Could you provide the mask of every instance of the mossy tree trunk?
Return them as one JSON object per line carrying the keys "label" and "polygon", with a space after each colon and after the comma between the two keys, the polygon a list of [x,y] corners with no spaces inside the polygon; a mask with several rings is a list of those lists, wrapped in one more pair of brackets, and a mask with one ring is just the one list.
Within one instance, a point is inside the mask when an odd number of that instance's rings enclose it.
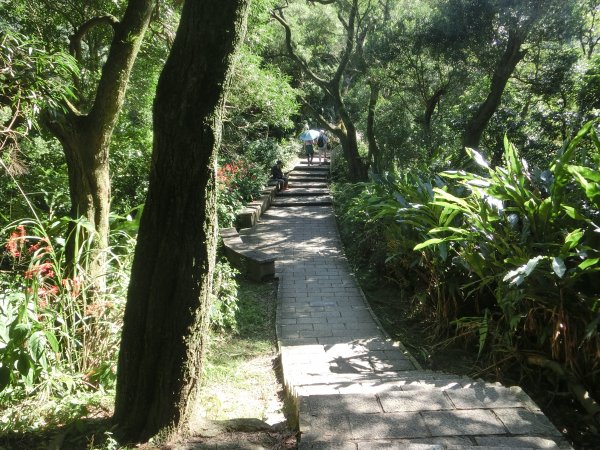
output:
{"label": "mossy tree trunk", "polygon": [[[114,32],[107,59],[104,64],[93,104],[87,113],[78,112],[72,105],[67,105],[67,114],[51,117],[47,114],[45,122],[49,129],[61,142],[67,161],[71,207],[71,216],[75,219],[85,217],[93,227],[95,235],[92,251],[92,265],[89,274],[99,291],[103,289],[105,268],[103,251],[108,245],[110,198],[109,149],[112,136],[124,99],[129,77],[151,17],[152,12],[156,4],[156,0],[130,0],[121,22],[111,16],[93,18],[81,26],[72,37],[71,48],[75,55],[83,37],[93,26],[110,25]],[[68,257],[71,267],[75,262],[76,252],[74,234],[70,233],[68,241]]]}
{"label": "mossy tree trunk", "polygon": [[159,80],[154,107],[154,144],[148,195],[141,220],[127,301],[119,360],[115,411],[114,418],[125,441],[134,442],[145,441],[159,432],[177,433],[186,431],[196,400],[201,375],[217,235],[215,178],[217,149],[220,143],[224,97],[230,77],[234,55],[245,31],[248,0],[188,0],[184,4],[179,28],[171,51]]}
{"label": "mossy tree trunk", "polygon": [[366,132],[368,143],[368,159],[370,162],[373,173],[377,174],[381,174],[383,170],[383,165],[381,152],[375,134],[375,115],[377,102],[379,98],[380,88],[379,84],[376,82],[369,82],[370,93],[367,120],[367,132]]}

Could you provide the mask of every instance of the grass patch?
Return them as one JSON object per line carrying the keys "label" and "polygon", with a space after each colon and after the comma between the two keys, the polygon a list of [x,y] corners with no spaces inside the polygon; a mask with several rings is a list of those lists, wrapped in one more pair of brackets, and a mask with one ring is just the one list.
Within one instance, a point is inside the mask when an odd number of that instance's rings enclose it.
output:
{"label": "grass patch", "polygon": [[236,330],[212,334],[206,358],[200,402],[203,417],[213,420],[223,420],[237,418],[256,418],[272,423],[283,421],[283,404],[278,394],[281,388],[276,376],[274,368],[277,354],[275,330],[276,282],[258,283],[240,278],[239,282],[236,318]]}
{"label": "grass patch", "polygon": [[[276,295],[276,282],[257,283],[239,278],[237,309],[235,316],[237,329],[212,334],[206,357],[200,404],[203,414],[207,419],[218,420],[237,418],[257,418],[270,423],[284,422],[283,403],[279,395],[281,387],[274,369],[277,354],[275,330]],[[16,401],[0,403],[0,450],[28,450],[54,448],[69,449],[89,449],[108,450],[126,448],[119,445],[112,435],[110,419],[114,400],[114,390],[88,393],[78,393],[62,398],[38,398],[33,396]],[[276,443],[281,449],[281,441],[293,441],[293,434],[286,433]],[[219,439],[252,439],[240,434],[241,438],[228,435]]]}

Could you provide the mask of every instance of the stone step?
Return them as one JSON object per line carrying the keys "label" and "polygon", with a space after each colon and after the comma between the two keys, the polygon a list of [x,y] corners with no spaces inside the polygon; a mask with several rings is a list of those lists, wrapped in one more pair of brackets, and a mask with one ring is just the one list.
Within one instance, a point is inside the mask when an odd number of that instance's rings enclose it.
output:
{"label": "stone step", "polygon": [[332,204],[332,200],[330,195],[325,195],[321,196],[304,196],[282,197],[277,197],[272,203],[271,207],[281,207],[304,206],[327,206]]}
{"label": "stone step", "polygon": [[304,182],[326,182],[327,178],[318,176],[295,175],[293,175],[293,174],[288,176],[288,179],[289,183]]}
{"label": "stone step", "polygon": [[290,181],[288,184],[288,188],[291,189],[299,188],[302,189],[324,189],[328,188],[328,184],[324,182],[311,182],[301,181],[297,181],[292,184]]}
{"label": "stone step", "polygon": [[324,174],[328,175],[330,173],[329,169],[324,166],[296,166],[291,173],[301,172],[304,173],[309,173]]}
{"label": "stone step", "polygon": [[328,180],[328,176],[325,174],[317,174],[305,172],[292,172],[288,175],[288,179],[291,178],[297,178],[316,179],[325,181]]}
{"label": "stone step", "polygon": [[318,160],[313,159],[313,163],[309,166],[306,160],[300,160],[296,166],[297,167],[324,167],[329,168],[330,164],[329,160],[323,163],[319,163]]}
{"label": "stone step", "polygon": [[282,197],[305,196],[316,196],[329,195],[329,190],[321,188],[306,188],[303,186],[296,187],[289,187],[287,190],[281,191],[277,194],[277,197]]}

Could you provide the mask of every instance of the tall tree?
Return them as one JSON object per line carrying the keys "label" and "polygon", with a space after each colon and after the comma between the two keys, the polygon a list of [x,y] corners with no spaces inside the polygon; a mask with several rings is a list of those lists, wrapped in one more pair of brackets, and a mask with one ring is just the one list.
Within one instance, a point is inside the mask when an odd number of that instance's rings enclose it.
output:
{"label": "tall tree", "polygon": [[527,52],[526,44],[534,37],[537,41],[564,40],[571,33],[574,2],[570,0],[549,0],[542,2],[535,0],[450,0],[438,4],[437,13],[432,31],[432,42],[436,42],[439,47],[463,60],[473,58],[486,71],[489,78],[489,88],[485,99],[476,107],[474,112],[467,120],[463,135],[463,145],[467,147],[477,147],[490,120],[500,105],[502,97],[508,82],[518,64],[522,61]]}
{"label": "tall tree", "polygon": [[154,107],[154,144],[149,189],[139,231],[125,315],[118,369],[116,402],[114,418],[127,441],[144,441],[161,430],[184,431],[189,424],[198,391],[202,365],[208,307],[216,245],[215,181],[216,153],[220,142],[224,99],[230,77],[234,54],[245,32],[248,0],[189,0],[184,3],[179,29],[159,81]]}
{"label": "tall tree", "polygon": [[[344,30],[345,34],[343,39],[344,43],[340,55],[332,56],[328,59],[338,62],[336,66],[330,67],[321,74],[312,69],[310,64],[296,51],[292,36],[292,29],[284,17],[283,8],[273,11],[273,17],[284,27],[286,47],[289,55],[311,81],[318,86],[327,99],[332,105],[340,121],[340,126],[333,124],[315,109],[313,111],[319,122],[339,139],[348,165],[351,179],[355,181],[361,181],[367,179],[367,166],[359,156],[356,125],[344,102],[342,91],[348,65],[356,49],[356,38],[361,26],[361,19],[358,0],[352,0],[346,5],[342,5],[338,14],[338,18]],[[335,2],[327,0],[318,0],[317,3],[327,4]],[[310,108],[311,104],[304,99],[300,99],[302,103]]]}
{"label": "tall tree", "polygon": [[[103,289],[104,260],[102,250],[108,246],[110,197],[109,150],[112,135],[123,103],[130,74],[157,0],[130,0],[121,21],[111,15],[91,18],[79,27],[71,37],[71,50],[76,56],[81,48],[81,41],[85,35],[98,26],[107,25],[113,29],[113,36],[109,51],[100,76],[92,105],[87,112],[79,111],[73,104],[67,104],[67,114],[48,114],[46,122],[49,128],[62,144],[67,162],[71,203],[71,215],[76,218],[83,216],[91,223],[96,233],[94,265],[90,268],[93,279],[98,280],[97,287]],[[75,251],[71,248],[70,255]],[[71,247],[74,240],[70,240]]]}

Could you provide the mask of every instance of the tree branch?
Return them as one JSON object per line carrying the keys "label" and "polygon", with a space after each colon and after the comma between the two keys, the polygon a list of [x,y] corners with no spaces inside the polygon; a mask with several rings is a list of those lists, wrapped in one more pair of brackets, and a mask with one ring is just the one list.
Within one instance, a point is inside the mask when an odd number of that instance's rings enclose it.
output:
{"label": "tree branch", "polygon": [[332,133],[336,135],[341,132],[340,128],[338,126],[330,124],[328,120],[311,104],[302,97],[299,97],[299,99],[303,106],[304,106],[311,110],[322,126]]}
{"label": "tree branch", "polygon": [[338,85],[349,61],[354,47],[355,25],[355,21],[357,13],[358,7],[358,0],[353,0],[348,21],[347,27],[346,46],[340,60],[338,67],[334,76],[334,82]]}
{"label": "tree branch", "polygon": [[287,49],[290,56],[301,66],[302,70],[306,72],[310,78],[314,80],[321,88],[329,92],[329,87],[327,81],[320,77],[310,69],[308,63],[295,52],[293,46],[291,29],[289,25],[284,19],[282,14],[277,14],[275,10],[271,11],[271,16],[276,20],[284,27],[286,39],[285,40]]}
{"label": "tree branch", "polygon": [[106,15],[104,16],[95,17],[82,24],[69,38],[70,43],[69,46],[70,52],[79,62],[81,59],[81,42],[86,33],[96,26],[107,24],[114,29],[119,22],[117,18],[111,15]]}

